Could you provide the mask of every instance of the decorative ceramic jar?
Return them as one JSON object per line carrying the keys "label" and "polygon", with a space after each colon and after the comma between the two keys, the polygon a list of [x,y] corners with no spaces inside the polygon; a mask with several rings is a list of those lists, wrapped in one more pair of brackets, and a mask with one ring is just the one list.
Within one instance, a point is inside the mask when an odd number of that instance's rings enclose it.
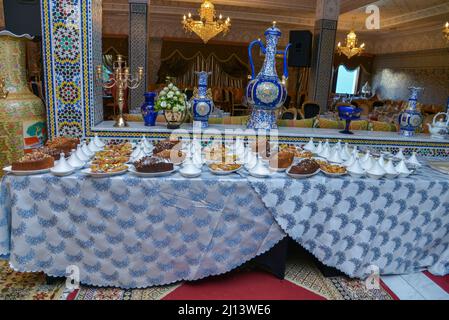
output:
{"label": "decorative ceramic jar", "polygon": [[207,88],[208,76],[212,73],[208,72],[203,71],[195,73],[198,75],[198,89],[195,94],[191,101],[192,108],[193,114],[193,121],[201,123],[201,128],[207,128],[209,115],[213,112],[214,106],[210,93]]}
{"label": "decorative ceramic jar", "polygon": [[164,115],[167,122],[167,128],[170,129],[178,129],[184,121],[185,117],[185,113],[184,111],[180,111],[176,112],[168,110],[164,110]]}
{"label": "decorative ceramic jar", "polygon": [[141,111],[144,121],[145,126],[155,126],[156,120],[158,115],[158,111],[155,110],[155,101],[156,93],[154,92],[148,92],[144,94],[145,100],[144,104],[141,107]]}
{"label": "decorative ceramic jar", "polygon": [[26,41],[33,38],[28,35],[17,36],[8,31],[4,30],[0,32],[0,129],[0,164],[2,167],[21,157],[25,150],[41,146],[46,141],[46,114],[45,107],[41,99],[33,94],[30,90],[28,86],[26,74]]}
{"label": "decorative ceramic jar", "polygon": [[417,129],[421,126],[423,121],[422,114],[418,111],[416,107],[419,94],[419,92],[423,90],[423,88],[414,87],[410,87],[411,94],[406,109],[399,115],[400,134],[404,136],[414,136]]}
{"label": "decorative ceramic jar", "polygon": [[155,111],[163,110],[165,118],[167,122],[167,129],[178,129],[184,121],[186,114],[187,108],[186,95],[181,92],[173,83],[169,82],[167,86],[159,93],[155,106]]}
{"label": "decorative ceramic jar", "polygon": [[[278,51],[277,46],[281,33],[274,22],[272,27],[268,28],[265,33],[266,41],[266,47],[261,40],[254,40],[249,46],[249,56],[252,73],[251,79],[247,87],[246,92],[247,101],[252,108],[251,115],[247,125],[250,129],[261,129],[268,130],[277,128],[276,120],[277,122],[276,110],[283,105],[287,97],[286,81],[288,77],[287,54],[290,44],[286,47],[285,51]],[[256,44],[260,46],[265,58],[263,66],[259,74],[255,76],[253,59],[252,58],[252,49]],[[276,70],[276,55],[280,54],[284,56],[284,64],[283,81],[279,80]]]}

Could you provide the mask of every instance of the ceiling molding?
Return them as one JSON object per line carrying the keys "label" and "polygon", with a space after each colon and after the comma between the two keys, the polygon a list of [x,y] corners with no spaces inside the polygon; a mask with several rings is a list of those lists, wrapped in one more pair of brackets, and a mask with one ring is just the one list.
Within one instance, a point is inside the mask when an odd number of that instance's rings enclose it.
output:
{"label": "ceiling molding", "polygon": [[407,23],[416,21],[441,15],[449,12],[449,2],[415,11],[400,15],[390,18],[381,20],[381,28],[388,28],[400,25]]}

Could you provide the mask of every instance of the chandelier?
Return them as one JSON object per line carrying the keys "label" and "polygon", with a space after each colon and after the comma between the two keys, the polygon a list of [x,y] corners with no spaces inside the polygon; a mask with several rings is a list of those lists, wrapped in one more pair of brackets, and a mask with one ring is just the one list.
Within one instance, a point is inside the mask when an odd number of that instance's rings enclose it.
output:
{"label": "chandelier", "polygon": [[352,30],[348,33],[346,40],[346,42],[345,46],[342,46],[340,41],[337,46],[337,51],[340,55],[342,54],[346,55],[349,59],[353,57],[354,56],[359,55],[363,52],[365,48],[365,44],[363,43],[358,48],[357,45],[357,37],[356,33]]}
{"label": "chandelier", "polygon": [[221,32],[225,35],[228,33],[231,26],[230,20],[229,16],[225,21],[223,18],[221,14],[220,14],[218,19],[216,19],[216,12],[214,6],[212,2],[208,0],[204,0],[198,12],[199,12],[200,20],[193,20],[191,13],[189,12],[187,17],[184,15],[182,22],[185,30],[196,34],[206,43]]}
{"label": "chandelier", "polygon": [[443,34],[446,40],[449,41],[449,22],[446,22],[445,26],[443,30]]}

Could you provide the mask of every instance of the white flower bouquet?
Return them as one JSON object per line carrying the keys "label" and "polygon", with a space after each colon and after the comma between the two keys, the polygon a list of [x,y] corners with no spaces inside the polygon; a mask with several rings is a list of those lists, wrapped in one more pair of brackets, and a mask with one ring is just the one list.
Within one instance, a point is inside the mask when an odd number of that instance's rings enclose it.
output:
{"label": "white flower bouquet", "polygon": [[186,95],[179,90],[173,83],[169,83],[167,87],[166,87],[159,93],[158,98],[156,102],[155,109],[157,111],[168,111],[176,113],[179,112],[185,112],[187,108]]}

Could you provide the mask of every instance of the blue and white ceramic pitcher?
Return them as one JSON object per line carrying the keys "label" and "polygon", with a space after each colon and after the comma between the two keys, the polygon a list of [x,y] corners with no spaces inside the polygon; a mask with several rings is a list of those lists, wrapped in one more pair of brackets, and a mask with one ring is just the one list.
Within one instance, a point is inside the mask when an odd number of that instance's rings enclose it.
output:
{"label": "blue and white ceramic pitcher", "polygon": [[422,125],[423,119],[421,112],[417,110],[417,104],[419,93],[424,89],[417,87],[410,87],[411,94],[406,108],[399,116],[400,134],[404,136],[410,137],[415,135],[417,129]]}
{"label": "blue and white ceramic pitcher", "polygon": [[[284,51],[277,51],[277,45],[282,32],[277,28],[274,22],[273,26],[267,29],[265,33],[266,41],[266,47],[261,40],[256,40],[251,43],[248,48],[252,74],[251,79],[247,87],[246,92],[247,101],[252,107],[252,111],[250,119],[247,126],[252,129],[262,129],[267,130],[277,128],[276,119],[276,109],[282,106],[287,97],[286,81],[288,77],[287,54],[290,45],[289,43]],[[260,46],[263,54],[265,55],[265,60],[262,68],[259,74],[255,77],[254,65],[252,57],[252,49],[256,44]],[[284,68],[282,82],[278,77],[276,70],[276,54],[284,55]]]}

